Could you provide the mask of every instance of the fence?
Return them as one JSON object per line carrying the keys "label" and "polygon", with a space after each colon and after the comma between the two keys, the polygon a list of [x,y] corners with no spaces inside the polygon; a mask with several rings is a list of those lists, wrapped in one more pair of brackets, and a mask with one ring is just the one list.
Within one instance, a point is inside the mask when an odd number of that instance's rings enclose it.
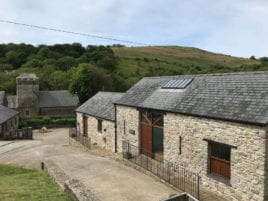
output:
{"label": "fence", "polygon": [[74,139],[85,147],[89,149],[91,149],[91,138],[89,137],[84,136],[82,133],[78,132],[76,128],[69,128],[69,138],[70,138]]}
{"label": "fence", "polygon": [[152,159],[153,153],[148,152],[128,143],[127,141],[123,141],[123,157],[136,164],[137,165],[142,167],[151,172],[155,175],[177,188],[181,190],[186,192],[196,198],[199,199],[200,176],[190,171],[185,168],[162,159]]}
{"label": "fence", "polygon": [[27,128],[20,129],[12,131],[6,132],[3,134],[3,139],[6,140],[24,139],[32,139],[32,129],[31,127],[27,127]]}

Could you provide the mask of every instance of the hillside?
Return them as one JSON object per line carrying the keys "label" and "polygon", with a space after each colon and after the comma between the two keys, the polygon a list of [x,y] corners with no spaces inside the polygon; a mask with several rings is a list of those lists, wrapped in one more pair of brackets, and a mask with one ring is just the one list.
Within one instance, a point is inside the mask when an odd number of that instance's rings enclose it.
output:
{"label": "hillside", "polygon": [[227,72],[257,70],[268,70],[268,67],[261,67],[261,62],[257,60],[229,56],[229,55],[218,54],[191,47],[167,46],[152,46],[148,47],[114,47],[112,48],[115,54],[118,58],[118,63],[115,71],[121,76],[128,80],[129,83],[134,83],[142,77],[146,76],[159,75],[190,74],[204,73]]}
{"label": "hillside", "polygon": [[5,91],[9,94],[16,94],[16,84],[15,79],[20,73],[25,72],[36,73],[40,80],[40,90],[65,90],[69,89],[72,93],[78,93],[80,100],[86,100],[100,90],[111,91],[125,91],[143,77],[148,76],[158,76],[188,74],[213,73],[268,70],[268,57],[263,57],[259,59],[251,58],[241,58],[218,54],[191,47],[167,46],[126,47],[120,45],[106,46],[94,46],[90,45],[84,48],[80,43],[66,44],[44,45],[35,46],[28,44],[18,44],[11,43],[7,44],[0,44],[0,91]]}

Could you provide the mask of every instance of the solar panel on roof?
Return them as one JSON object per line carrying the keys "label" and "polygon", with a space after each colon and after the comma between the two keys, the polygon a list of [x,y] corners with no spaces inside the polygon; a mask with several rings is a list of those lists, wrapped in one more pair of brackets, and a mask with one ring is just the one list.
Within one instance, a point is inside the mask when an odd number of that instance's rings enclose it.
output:
{"label": "solar panel on roof", "polygon": [[174,79],[170,80],[165,84],[164,85],[162,88],[165,89],[184,89],[192,82],[193,78],[189,78],[185,79]]}

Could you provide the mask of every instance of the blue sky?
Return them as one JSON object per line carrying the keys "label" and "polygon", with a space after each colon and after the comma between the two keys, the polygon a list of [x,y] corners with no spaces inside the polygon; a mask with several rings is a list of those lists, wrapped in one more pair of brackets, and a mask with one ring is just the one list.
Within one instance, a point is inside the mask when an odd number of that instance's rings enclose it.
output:
{"label": "blue sky", "polygon": [[[154,45],[172,45],[196,47],[210,51],[220,53],[236,56],[247,57],[254,55],[257,57],[268,56],[268,0],[221,0],[217,1],[213,0],[138,0],[131,1],[123,0],[78,0],[74,1],[68,0],[23,0],[0,0],[0,19],[13,21],[84,33],[116,38],[124,40],[129,40]],[[0,43],[6,43],[10,42],[19,43],[44,44],[67,43],[78,42],[84,45],[93,44],[113,44],[118,42],[81,36],[71,35],[43,30],[39,30],[5,23],[0,23]]]}

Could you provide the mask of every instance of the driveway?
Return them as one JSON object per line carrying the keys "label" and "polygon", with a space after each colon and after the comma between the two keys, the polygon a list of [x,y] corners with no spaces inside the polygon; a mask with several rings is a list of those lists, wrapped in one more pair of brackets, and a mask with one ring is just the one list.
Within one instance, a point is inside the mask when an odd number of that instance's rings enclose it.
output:
{"label": "driveway", "polygon": [[44,135],[39,133],[38,131],[34,131],[34,140],[19,141],[0,143],[0,163],[11,164],[15,164],[21,166],[40,169],[40,163],[45,160],[51,160],[59,166],[62,171],[70,178],[79,180],[92,192],[101,200],[106,201],[125,201],[130,200],[149,201],[160,200],[178,192],[153,178],[124,165],[102,154],[96,154],[96,151],[86,151],[79,146],[75,146],[69,145],[68,129],[54,129]]}

